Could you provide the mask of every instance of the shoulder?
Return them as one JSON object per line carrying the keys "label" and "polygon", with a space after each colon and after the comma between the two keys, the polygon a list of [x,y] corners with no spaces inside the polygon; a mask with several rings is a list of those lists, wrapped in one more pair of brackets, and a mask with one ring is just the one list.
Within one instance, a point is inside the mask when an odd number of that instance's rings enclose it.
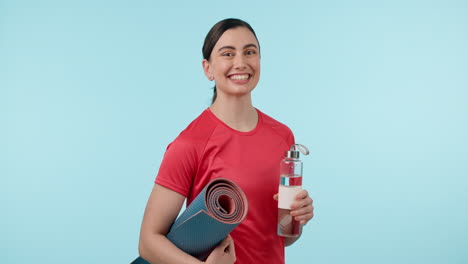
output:
{"label": "shoulder", "polygon": [[167,147],[155,182],[179,193],[185,196],[189,194],[193,178],[195,174],[206,145],[211,135],[210,130],[214,130],[216,126],[212,124],[213,122],[207,119],[204,111],[203,113],[189,124]]}
{"label": "shoulder", "polygon": [[168,147],[168,148],[175,144],[177,147],[188,148],[199,148],[204,146],[211,136],[217,124],[211,119],[206,110],[205,110],[184,129]]}
{"label": "shoulder", "polygon": [[263,124],[266,128],[271,130],[282,138],[289,144],[294,144],[294,136],[292,130],[286,125],[279,121],[264,113],[257,109],[259,113],[261,116]]}
{"label": "shoulder", "polygon": [[292,134],[292,130],[286,125],[282,123],[268,115],[258,110],[262,118],[263,123],[265,127],[272,129],[281,134],[287,136],[290,134]]}

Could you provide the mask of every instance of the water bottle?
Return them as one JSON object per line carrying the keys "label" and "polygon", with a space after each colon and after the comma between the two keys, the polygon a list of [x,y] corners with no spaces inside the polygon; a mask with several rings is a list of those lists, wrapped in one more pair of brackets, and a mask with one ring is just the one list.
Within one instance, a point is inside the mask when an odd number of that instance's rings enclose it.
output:
{"label": "water bottle", "polygon": [[280,182],[278,196],[278,235],[285,237],[298,237],[301,232],[301,226],[299,221],[295,220],[293,216],[290,215],[291,209],[291,205],[295,200],[296,194],[302,190],[302,172],[303,166],[302,161],[299,159],[301,151],[305,155],[309,155],[309,150],[304,146],[300,144],[295,144],[291,146],[290,150],[285,152],[285,157],[280,164]]}

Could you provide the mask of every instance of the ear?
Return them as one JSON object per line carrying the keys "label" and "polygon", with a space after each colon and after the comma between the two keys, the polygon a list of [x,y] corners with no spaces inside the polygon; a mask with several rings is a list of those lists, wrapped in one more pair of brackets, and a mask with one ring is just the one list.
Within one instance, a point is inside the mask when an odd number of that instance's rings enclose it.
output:
{"label": "ear", "polygon": [[203,69],[205,74],[208,79],[208,80],[212,81],[214,80],[214,76],[211,71],[211,66],[209,61],[205,59],[203,59],[202,63]]}

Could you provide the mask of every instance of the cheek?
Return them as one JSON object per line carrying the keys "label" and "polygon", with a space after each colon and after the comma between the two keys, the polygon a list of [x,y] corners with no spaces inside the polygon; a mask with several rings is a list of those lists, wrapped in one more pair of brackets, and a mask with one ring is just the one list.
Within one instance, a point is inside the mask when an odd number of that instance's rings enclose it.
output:
{"label": "cheek", "polygon": [[229,69],[229,67],[228,63],[224,62],[220,62],[219,64],[218,62],[215,68],[214,73],[217,76],[225,76]]}
{"label": "cheek", "polygon": [[261,70],[260,69],[260,60],[258,59],[254,60],[252,60],[252,62],[250,64],[253,69],[257,71]]}

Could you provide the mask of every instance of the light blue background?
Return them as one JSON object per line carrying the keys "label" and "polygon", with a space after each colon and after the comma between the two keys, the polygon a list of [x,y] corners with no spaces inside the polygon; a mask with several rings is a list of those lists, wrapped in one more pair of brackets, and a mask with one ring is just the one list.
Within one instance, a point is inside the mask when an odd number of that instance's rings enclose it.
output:
{"label": "light blue background", "polygon": [[288,263],[468,263],[468,140],[468,3],[464,1],[284,1],[280,3],[246,1],[214,2],[183,1],[24,1],[2,0],[0,4],[0,180],[0,263],[128,263],[136,256],[140,225],[145,205],[166,146],[193,119],[209,105],[212,84],[206,80],[201,67],[201,48],[205,35],[213,24],[226,17],[238,17],[250,22],[258,34],[262,50],[262,78],[254,93],[254,105],[289,126],[295,132],[296,140],[310,147],[312,154],[305,158],[305,186],[314,198],[316,216],[307,226],[300,241],[286,251]]}

